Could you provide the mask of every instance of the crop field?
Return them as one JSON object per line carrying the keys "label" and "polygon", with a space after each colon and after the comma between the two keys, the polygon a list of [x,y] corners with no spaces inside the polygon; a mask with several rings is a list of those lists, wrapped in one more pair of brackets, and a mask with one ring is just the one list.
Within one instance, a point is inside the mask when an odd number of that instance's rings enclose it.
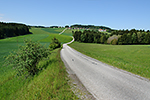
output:
{"label": "crop field", "polygon": [[56,34],[58,34],[64,30],[66,28],[41,28],[41,30],[51,33]]}
{"label": "crop field", "polygon": [[[51,30],[54,32],[52,33],[51,33],[42,29],[38,28],[32,28],[34,29],[30,29],[30,32],[34,33],[32,34],[22,36],[14,37],[3,39],[0,40],[0,74],[1,72],[0,79],[0,100],[5,99],[9,99],[7,100],[13,99],[17,99],[15,98],[22,99],[40,99],[45,98],[45,100],[48,95],[50,97],[48,98],[53,98],[58,99],[65,96],[62,93],[59,97],[57,93],[56,92],[58,91],[54,91],[51,95],[48,91],[46,95],[45,93],[47,92],[43,89],[47,89],[45,87],[49,88],[50,90],[51,86],[48,85],[52,84],[49,82],[57,83],[55,84],[53,89],[55,90],[58,87],[56,86],[60,87],[57,82],[53,82],[56,81],[55,77],[58,78],[57,75],[53,76],[52,76],[54,80],[48,79],[49,76],[47,76],[47,78],[48,81],[44,82],[46,83],[40,83],[45,80],[47,80],[42,78],[43,77],[45,77],[46,78],[46,75],[50,74],[50,70],[55,70],[50,68],[51,64],[50,65],[46,62],[40,62],[44,64],[46,63],[48,67],[47,68],[49,71],[49,72],[45,70],[45,73],[44,71],[42,72],[46,74],[42,74],[42,73],[40,74],[44,76],[37,76],[36,78],[26,79],[18,79],[17,75],[16,77],[16,72],[9,66],[3,66],[4,60],[4,56],[6,56],[13,50],[17,50],[19,45],[24,45],[24,39],[30,39],[33,41],[37,41],[46,46],[47,47],[48,47],[50,43],[52,38],[55,37],[62,43],[70,42],[68,41],[72,40],[72,38],[65,35],[61,35],[57,34],[60,33],[63,29],[55,30]],[[65,84],[60,91],[66,93],[64,92],[70,91],[70,94],[67,95],[71,95],[73,99],[74,98],[73,94],[70,89],[69,91],[69,87],[64,81],[66,80],[62,78],[62,84]],[[59,54],[55,52],[53,56],[52,54],[52,60],[56,61],[57,62],[58,60],[58,56],[56,60],[56,55]],[[62,62],[59,61],[58,63],[53,63],[52,66],[59,66],[58,65],[60,62],[62,67],[63,66]],[[40,85],[43,86],[43,84],[47,86],[43,87],[40,87]],[[67,91],[63,88],[68,87],[68,89]],[[36,86],[39,86],[35,88],[37,89],[32,89]],[[27,91],[32,90],[34,91],[29,92]],[[56,67],[57,70],[59,72],[59,69]],[[63,72],[62,75],[65,75]],[[38,89],[40,89],[41,90],[36,90]],[[58,74],[60,74],[59,73],[55,73]],[[60,32],[58,32],[59,30]],[[51,62],[50,60],[49,62]],[[41,80],[40,82],[40,78]],[[58,93],[60,93],[59,91]],[[37,81],[39,82],[36,82]]]}
{"label": "crop field", "polygon": [[150,45],[105,45],[99,44],[85,43],[81,43],[75,42],[70,45],[70,46],[78,51],[83,53],[84,54],[94,58],[100,61],[121,69],[128,71],[146,78],[150,79]]}
{"label": "crop field", "polygon": [[72,36],[72,31],[75,31],[72,29],[67,29],[63,34],[63,35]]}

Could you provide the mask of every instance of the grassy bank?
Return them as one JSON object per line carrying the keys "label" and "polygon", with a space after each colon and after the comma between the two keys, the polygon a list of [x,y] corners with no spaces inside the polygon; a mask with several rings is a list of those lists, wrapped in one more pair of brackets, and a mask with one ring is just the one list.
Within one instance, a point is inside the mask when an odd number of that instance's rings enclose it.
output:
{"label": "grassy bank", "polygon": [[150,49],[150,45],[105,45],[97,44],[83,43],[79,43],[75,42],[70,45],[70,46],[75,49],[81,52],[98,60],[108,64],[133,73],[144,77],[150,79],[150,62],[149,57],[150,59],[150,52],[149,54]]}
{"label": "grassy bank", "polygon": [[[56,34],[54,30],[53,29],[53,33],[48,32],[43,30],[39,28],[32,28],[34,29],[30,29],[30,30],[33,34],[21,36],[9,38],[3,39],[0,40],[0,74],[1,72],[0,79],[0,100],[5,99],[10,99],[14,97],[14,99],[16,98],[23,99],[18,96],[26,97],[21,94],[22,92],[29,96],[30,97],[26,99],[37,99],[33,97],[33,95],[36,95],[39,93],[36,94],[32,91],[30,92],[31,89],[25,90],[25,88],[32,86],[29,84],[33,84],[34,81],[38,80],[38,78],[30,79],[26,80],[18,79],[17,75],[16,77],[16,72],[9,66],[2,66],[3,64],[4,59],[3,57],[8,55],[12,50],[17,50],[19,45],[24,45],[24,39],[30,39],[33,41],[38,41],[42,44],[47,46],[48,47],[51,41],[51,38],[55,37],[60,39],[60,41],[61,43],[68,42],[73,38],[66,36],[57,34],[58,30],[57,29]],[[53,60],[52,60],[48,62],[52,62],[49,64],[47,64],[47,66],[51,66],[52,68],[57,66],[57,61],[56,64],[52,63]],[[44,81],[44,77],[46,77],[46,76],[41,76],[42,74],[44,71],[48,70],[49,67],[47,67],[47,69],[42,72],[38,77],[40,76],[42,81],[42,77],[43,77],[43,81]],[[56,60],[53,61],[58,60],[54,58],[57,57],[53,55],[52,58]],[[49,69],[49,75],[51,71],[50,70],[52,69]],[[51,83],[46,83],[50,85],[51,87]],[[50,74],[54,74],[54,70],[53,72]],[[49,80],[48,77],[49,76],[47,76],[47,80]],[[57,69],[56,72],[58,75],[57,71],[59,72]],[[44,88],[45,88],[44,86],[40,84]],[[46,91],[46,90],[42,90],[45,91],[44,94]],[[62,89],[61,91],[62,91],[65,93]],[[30,95],[32,94],[32,98]],[[62,29],[63,30],[62,28],[60,31],[60,33]],[[47,96],[45,94],[45,97],[44,98]],[[34,84],[33,88],[35,86]],[[56,94],[55,91],[54,94]],[[49,89],[51,88],[46,88]],[[47,63],[46,61],[45,63]],[[51,78],[50,76],[49,78]],[[36,89],[35,91],[37,91]],[[67,91],[66,89],[65,91]],[[70,91],[69,89],[68,91]],[[42,91],[41,93],[43,93]],[[48,93],[50,93],[49,91]],[[63,70],[64,72],[64,69]],[[60,94],[60,91],[59,92]],[[19,94],[21,95],[18,95]],[[49,95],[50,97],[50,94]]]}
{"label": "grassy bank", "polygon": [[67,80],[68,80],[66,70],[63,63],[60,58],[60,49],[56,49],[55,52],[54,50],[50,56],[50,59],[46,61],[44,60],[39,63],[39,66],[46,66],[46,69],[42,71],[39,75],[36,76],[31,80],[27,83],[20,89],[13,94],[11,94],[10,98],[7,99],[15,98],[13,99],[24,100],[31,100],[36,99],[45,100],[49,99],[60,100],[64,100],[77,99],[77,97],[73,94],[72,90],[71,90]]}

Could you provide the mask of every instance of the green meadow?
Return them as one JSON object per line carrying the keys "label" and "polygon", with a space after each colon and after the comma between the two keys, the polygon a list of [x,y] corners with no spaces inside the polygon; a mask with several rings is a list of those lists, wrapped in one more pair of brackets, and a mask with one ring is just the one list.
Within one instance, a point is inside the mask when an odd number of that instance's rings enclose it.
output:
{"label": "green meadow", "polygon": [[146,78],[150,79],[150,51],[150,45],[107,45],[99,44],[85,43],[81,43],[75,42],[70,45],[70,46],[80,52],[84,54],[94,58],[100,61],[108,64],[121,69],[128,71]]}
{"label": "green meadow", "polygon": [[59,33],[64,29],[62,28],[58,29],[54,29],[47,31],[41,28],[33,28],[29,30],[34,34],[31,34],[22,36],[14,37],[3,39],[0,40],[0,51],[1,49],[0,56],[0,100],[10,100],[15,99],[22,100],[45,99],[64,99],[62,100],[71,99],[75,99],[77,98],[73,93],[68,83],[66,75],[67,75],[65,69],[64,65],[59,56],[59,49],[53,50],[51,54],[49,60],[43,60],[39,62],[39,66],[44,66],[47,68],[34,77],[28,78],[30,79],[19,78],[16,74],[15,70],[13,70],[11,66],[3,66],[4,60],[4,56],[6,56],[10,54],[8,53],[18,49],[20,45],[24,45],[24,39],[30,39],[30,40],[39,42],[47,47],[48,47],[51,42],[51,38],[56,37],[62,43],[70,42],[68,41],[72,40],[72,38],[68,36],[64,35],[60,35],[57,33]]}

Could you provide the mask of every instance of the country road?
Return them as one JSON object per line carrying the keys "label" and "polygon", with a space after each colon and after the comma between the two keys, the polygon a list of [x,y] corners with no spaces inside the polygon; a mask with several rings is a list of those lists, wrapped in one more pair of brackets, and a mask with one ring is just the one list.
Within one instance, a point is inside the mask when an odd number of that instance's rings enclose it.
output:
{"label": "country road", "polygon": [[58,34],[60,35],[68,28],[66,28],[61,32]]}
{"label": "country road", "polygon": [[136,75],[130,73],[113,67],[103,63],[99,61],[84,55],[78,52],[70,47],[66,44],[65,45],[64,43],[63,48],[61,51],[61,57],[63,58],[70,68],[76,75],[83,84],[92,95],[98,100],[150,100],[150,82],[149,80]]}

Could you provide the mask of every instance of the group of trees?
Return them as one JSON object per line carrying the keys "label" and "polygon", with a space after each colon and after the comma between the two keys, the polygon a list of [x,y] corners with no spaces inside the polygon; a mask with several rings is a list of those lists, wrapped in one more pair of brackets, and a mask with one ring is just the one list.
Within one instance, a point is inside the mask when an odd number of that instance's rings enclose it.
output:
{"label": "group of trees", "polygon": [[103,43],[101,44],[107,43],[107,40],[109,36],[108,34],[105,34],[101,32],[94,31],[92,30],[93,31],[87,30],[82,31],[84,32],[79,31],[75,31],[75,33],[73,30],[73,35],[75,39],[75,41],[77,41],[87,43]]}
{"label": "group of trees", "polygon": [[8,37],[15,37],[16,36],[29,34],[29,30],[28,26],[27,26],[24,24],[10,23],[8,23],[0,22],[0,39],[2,39]]}
{"label": "group of trees", "polygon": [[112,35],[116,35],[120,36],[120,37],[117,42],[118,45],[122,45],[135,44],[150,44],[150,34],[149,30],[147,31],[142,30],[138,30],[132,29],[133,30],[128,31],[130,30],[117,30],[112,32],[111,37]]}
{"label": "group of trees", "polygon": [[74,32],[73,30],[73,35],[75,39],[75,41],[77,41],[87,43],[98,43],[105,44],[103,43],[107,44],[120,45],[125,45],[140,44],[150,44],[150,31],[139,30],[131,29],[133,30],[128,31],[130,30],[116,30],[114,31],[110,34],[102,33],[102,32],[86,30],[82,32],[80,31],[76,31]]}

